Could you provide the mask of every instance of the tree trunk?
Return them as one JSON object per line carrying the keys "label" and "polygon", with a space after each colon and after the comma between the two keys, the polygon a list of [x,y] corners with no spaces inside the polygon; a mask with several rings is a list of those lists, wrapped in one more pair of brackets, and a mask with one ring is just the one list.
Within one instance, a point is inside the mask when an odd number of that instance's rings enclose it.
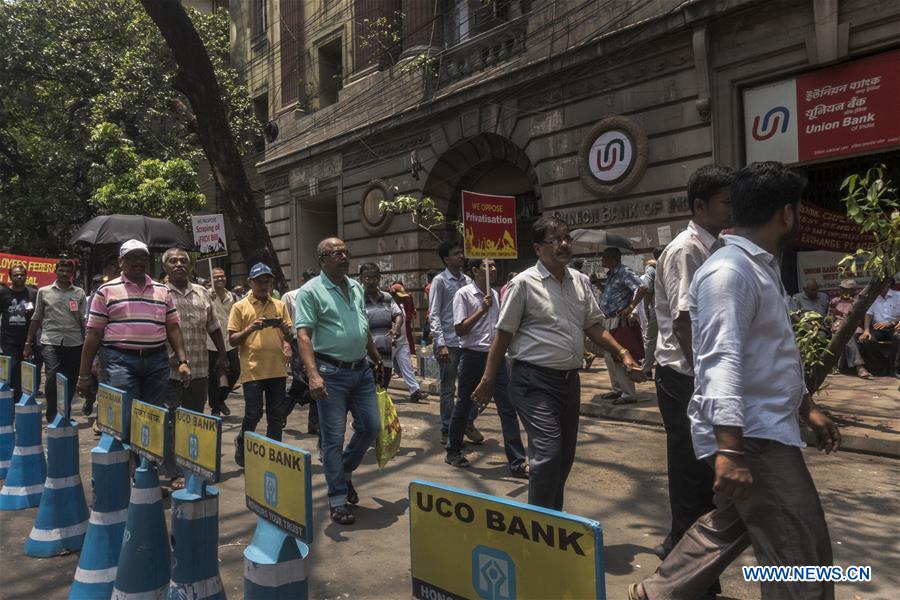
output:
{"label": "tree trunk", "polygon": [[845,347],[858,326],[862,324],[866,312],[878,296],[883,284],[883,279],[874,277],[859,295],[845,321],[833,336],[823,357],[823,364],[813,368],[806,382],[808,390],[813,394],[818,391],[837,363]]}
{"label": "tree trunk", "polygon": [[210,164],[214,179],[222,194],[225,210],[242,255],[248,267],[257,262],[266,262],[274,271],[276,288],[285,290],[286,282],[262,215],[253,198],[251,187],[229,125],[222,96],[207,50],[179,0],[140,0],[144,9],[159,29],[173,56],[178,68],[174,83],[175,87],[186,96],[196,117],[197,131],[205,154]]}

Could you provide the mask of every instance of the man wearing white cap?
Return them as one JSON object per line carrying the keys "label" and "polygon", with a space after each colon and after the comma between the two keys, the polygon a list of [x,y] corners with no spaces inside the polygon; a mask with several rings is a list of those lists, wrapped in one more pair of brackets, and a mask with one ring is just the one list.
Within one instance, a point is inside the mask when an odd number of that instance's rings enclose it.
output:
{"label": "man wearing white cap", "polygon": [[189,381],[191,376],[190,365],[185,352],[177,310],[168,288],[164,284],[154,281],[147,274],[150,258],[149,250],[146,243],[133,239],[123,243],[119,252],[120,276],[99,287],[94,294],[90,306],[85,339],[76,391],[81,394],[88,393],[91,383],[90,369],[98,349],[105,376],[105,382],[128,393],[131,399],[137,399],[156,405],[163,405],[166,396],[169,366],[166,342],[172,347],[177,365],[178,377],[183,381]]}

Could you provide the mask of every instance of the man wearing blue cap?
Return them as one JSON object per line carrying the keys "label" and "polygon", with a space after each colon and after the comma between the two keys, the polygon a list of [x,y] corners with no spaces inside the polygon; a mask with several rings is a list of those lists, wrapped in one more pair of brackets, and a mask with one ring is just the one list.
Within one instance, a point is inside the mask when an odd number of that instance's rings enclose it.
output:
{"label": "man wearing blue cap", "polygon": [[254,431],[262,417],[264,405],[267,420],[266,437],[280,442],[285,419],[284,411],[287,370],[285,360],[284,345],[292,339],[291,323],[284,305],[280,300],[271,297],[274,276],[270,267],[262,263],[257,263],[252,266],[249,276],[251,291],[246,297],[235,303],[231,311],[228,325],[229,343],[238,348],[241,365],[241,374],[245,403],[245,412],[240,432],[235,441],[235,461],[240,467],[244,464],[243,437],[244,431]]}

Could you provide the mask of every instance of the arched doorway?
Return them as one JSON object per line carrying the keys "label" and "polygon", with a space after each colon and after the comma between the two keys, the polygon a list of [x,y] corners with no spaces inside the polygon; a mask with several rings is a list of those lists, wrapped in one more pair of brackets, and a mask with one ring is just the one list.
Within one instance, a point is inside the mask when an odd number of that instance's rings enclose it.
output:
{"label": "arched doorway", "polygon": [[504,282],[508,273],[520,271],[534,264],[535,259],[529,238],[530,226],[541,213],[540,184],[529,157],[522,150],[507,138],[493,133],[482,133],[456,143],[442,155],[431,169],[422,194],[435,200],[451,221],[460,217],[461,195],[463,190],[491,194],[516,196],[516,222],[519,250],[518,259],[498,261],[498,282]]}

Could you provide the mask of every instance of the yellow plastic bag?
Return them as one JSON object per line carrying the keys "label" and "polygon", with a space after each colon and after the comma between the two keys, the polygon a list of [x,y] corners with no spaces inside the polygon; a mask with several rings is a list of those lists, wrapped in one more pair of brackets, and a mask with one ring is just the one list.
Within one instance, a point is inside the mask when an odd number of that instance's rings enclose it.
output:
{"label": "yellow plastic bag", "polygon": [[386,389],[376,387],[376,398],[381,421],[381,429],[377,437],[375,446],[377,465],[382,469],[397,453],[400,447],[402,430],[396,409]]}

